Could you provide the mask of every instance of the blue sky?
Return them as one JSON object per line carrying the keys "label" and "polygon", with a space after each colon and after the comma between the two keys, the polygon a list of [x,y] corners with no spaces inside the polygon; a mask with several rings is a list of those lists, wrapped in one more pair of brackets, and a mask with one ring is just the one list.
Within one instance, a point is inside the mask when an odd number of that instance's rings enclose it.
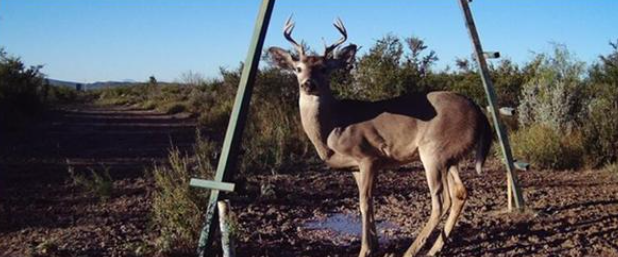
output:
{"label": "blue sky", "polygon": [[[150,75],[154,75],[161,81],[173,81],[188,71],[199,72],[208,77],[217,77],[219,67],[234,68],[245,58],[260,0],[55,0],[1,0],[0,5],[0,45],[11,54],[18,56],[29,65],[45,64],[43,72],[52,78],[82,82],[131,79],[144,82]],[[322,0],[315,1],[277,0],[265,46],[279,45],[288,48],[280,30],[286,18],[293,12],[297,24],[295,38],[304,40],[316,49],[322,50],[322,36],[328,41],[336,40],[339,36],[331,24],[335,17],[342,17],[348,29],[349,41],[368,48],[378,39],[390,32],[402,36],[414,35],[424,39],[431,49],[436,51],[440,59],[438,67],[452,65],[455,58],[471,56],[471,47],[457,0]],[[550,42],[565,43],[581,60],[591,63],[600,55],[610,52],[609,41],[618,39],[618,0],[545,0],[474,0],[472,7],[485,50],[496,50],[519,63],[529,60],[533,52],[544,52],[551,48]]]}

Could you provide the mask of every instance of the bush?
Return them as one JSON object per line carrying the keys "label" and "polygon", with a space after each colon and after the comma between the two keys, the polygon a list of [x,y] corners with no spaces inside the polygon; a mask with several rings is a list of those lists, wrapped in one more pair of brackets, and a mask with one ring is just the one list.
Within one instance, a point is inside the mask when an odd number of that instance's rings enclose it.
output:
{"label": "bush", "polygon": [[143,103],[148,96],[148,87],[145,85],[124,85],[120,86],[116,86],[98,89],[87,92],[92,95],[93,95],[96,100],[96,103],[102,105],[133,105]]}
{"label": "bush", "polygon": [[156,109],[157,105],[155,101],[151,100],[147,100],[147,101],[142,102],[140,107],[146,110],[152,110]]}
{"label": "bush", "polygon": [[593,167],[597,167],[606,163],[618,161],[618,87],[605,87],[602,94],[592,100],[588,107],[589,111],[589,117],[583,128],[584,140],[587,154],[586,158],[588,163]]}
{"label": "bush", "polygon": [[580,134],[574,133],[566,135],[546,126],[538,124],[523,128],[512,134],[511,139],[511,143],[514,157],[528,161],[535,167],[543,169],[575,169],[581,167],[582,163],[583,151]]}
{"label": "bush", "polygon": [[344,95],[359,98],[374,100],[384,99],[412,92],[426,92],[436,90],[436,85],[429,84],[424,81],[427,76],[431,74],[430,67],[439,59],[433,50],[425,54],[427,47],[422,39],[414,37],[405,38],[406,48],[399,37],[390,34],[377,41],[375,45],[371,47],[366,55],[360,57],[354,75],[354,80],[349,86],[338,89],[344,89]]}
{"label": "bush", "polygon": [[194,156],[183,156],[177,148],[170,150],[167,165],[156,165],[153,171],[156,188],[152,209],[152,223],[161,232],[156,241],[156,246],[160,252],[172,253],[171,252],[193,253],[203,220],[201,207],[206,205],[209,193],[207,190],[192,190],[188,184],[192,176],[207,179],[214,177],[213,161],[217,158],[217,146],[210,141],[203,139],[198,133],[197,142],[194,148]]}
{"label": "bush", "polygon": [[587,109],[589,119],[587,119],[583,126],[584,142],[586,150],[586,159],[588,164],[594,167],[598,167],[607,163],[613,163],[618,161],[618,42],[615,44],[612,43],[613,53],[601,57],[601,62],[594,65],[590,72],[590,79],[592,83],[589,94],[592,96]]}
{"label": "bush", "polygon": [[109,169],[107,166],[103,166],[103,171],[98,172],[91,168],[89,168],[90,173],[90,177],[81,174],[75,173],[74,169],[69,163],[68,171],[72,181],[73,186],[76,186],[81,188],[88,193],[92,193],[99,198],[103,200],[109,199],[112,195],[114,189],[113,185],[113,181],[109,173]]}
{"label": "bush", "polygon": [[243,144],[244,153],[241,160],[241,171],[245,174],[254,174],[259,171],[268,172],[275,174],[292,167],[300,161],[304,159],[309,145],[301,126],[299,118],[294,110],[282,108],[276,103],[263,103],[253,111],[250,117],[246,135]]}
{"label": "bush", "polygon": [[535,63],[537,64],[532,72],[534,73],[531,79],[523,85],[520,103],[518,108],[519,118],[519,122],[521,126],[529,126],[533,124],[538,124],[550,127],[556,130],[562,130],[570,132],[577,128],[586,114],[582,107],[586,99],[584,92],[584,84],[582,80],[584,68],[584,63],[577,61],[569,51],[563,46],[559,45],[555,45],[553,55],[547,55],[541,54],[536,57]]}
{"label": "bush", "polygon": [[213,106],[209,109],[201,112],[198,118],[198,124],[202,127],[206,128],[210,130],[219,132],[220,134],[224,133],[228,124],[231,111],[232,111],[233,104],[230,100],[230,102],[220,104]]}
{"label": "bush", "polygon": [[50,87],[46,86],[47,93],[46,94],[46,100],[48,103],[61,104],[66,104],[75,102],[78,98],[78,93],[75,89],[71,87],[59,86],[52,86]]}
{"label": "bush", "polygon": [[487,97],[480,77],[478,73],[474,71],[467,71],[469,72],[454,74],[451,76],[453,80],[449,83],[448,90],[467,96],[477,103],[481,106],[488,106]]}
{"label": "bush", "polygon": [[4,49],[0,48],[0,130],[5,129],[17,129],[23,123],[31,118],[42,110],[44,106],[42,94],[43,80],[43,76],[40,72],[41,66],[33,66],[26,68],[24,64],[19,58],[8,56]]}
{"label": "bush", "polygon": [[610,42],[609,44],[612,48],[612,52],[605,56],[600,56],[600,62],[596,63],[591,67],[590,72],[590,77],[591,81],[595,84],[618,85],[618,39],[614,42]]}
{"label": "bush", "polygon": [[170,114],[175,114],[185,112],[187,109],[186,105],[183,103],[173,102],[168,104],[167,104],[162,107],[162,111],[165,113]]}

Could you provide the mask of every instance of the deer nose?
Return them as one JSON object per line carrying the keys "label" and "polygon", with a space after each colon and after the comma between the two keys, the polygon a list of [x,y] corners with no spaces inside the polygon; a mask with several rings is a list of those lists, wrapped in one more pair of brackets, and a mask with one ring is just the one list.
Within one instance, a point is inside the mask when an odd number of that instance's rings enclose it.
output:
{"label": "deer nose", "polygon": [[316,83],[312,80],[309,80],[305,81],[302,85],[303,88],[308,91],[312,91],[315,90],[316,86]]}

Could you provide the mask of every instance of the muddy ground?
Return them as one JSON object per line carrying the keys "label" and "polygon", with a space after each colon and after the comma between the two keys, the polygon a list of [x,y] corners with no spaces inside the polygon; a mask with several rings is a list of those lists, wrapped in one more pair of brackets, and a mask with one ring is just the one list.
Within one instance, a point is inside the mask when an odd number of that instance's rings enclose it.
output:
{"label": "muddy ground", "polygon": [[[3,138],[0,151],[0,256],[27,256],[32,248],[48,243],[56,256],[129,256],[157,234],[149,226],[148,219],[153,182],[144,171],[154,163],[164,161],[171,144],[190,151],[195,135],[195,122],[184,115],[168,115],[119,107],[109,108],[81,106],[51,112],[41,124],[11,138]],[[461,174],[470,193],[463,216],[443,252],[442,256],[618,256],[618,175],[594,171],[531,171],[518,173],[528,208],[525,212],[514,214],[503,213],[506,207],[506,176],[497,163],[491,163],[483,175],[478,175],[469,168]],[[318,163],[309,167],[298,167],[297,173],[251,178],[242,194],[231,195],[232,205],[238,217],[241,235],[237,256],[355,256],[360,249],[357,190],[350,173],[327,171]],[[376,195],[377,216],[381,238],[379,255],[390,254],[400,255],[410,244],[429,215],[428,191],[421,166],[413,166],[380,174]],[[77,172],[108,169],[114,181],[114,191],[109,199],[102,201],[70,184],[69,165]],[[271,184],[274,194],[262,196],[260,188]]]}

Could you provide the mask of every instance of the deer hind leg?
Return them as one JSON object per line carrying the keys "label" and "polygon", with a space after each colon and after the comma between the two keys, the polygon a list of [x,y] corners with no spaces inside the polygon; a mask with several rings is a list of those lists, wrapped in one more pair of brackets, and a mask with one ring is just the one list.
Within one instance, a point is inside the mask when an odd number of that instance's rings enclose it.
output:
{"label": "deer hind leg", "polygon": [[443,206],[442,201],[443,185],[442,181],[443,165],[432,156],[425,156],[421,152],[421,159],[425,168],[431,199],[431,214],[426,224],[410,247],[409,247],[404,256],[408,257],[415,256],[422,248],[425,244],[427,239],[437,226],[443,214],[442,209]]}
{"label": "deer hind leg", "polygon": [[375,223],[373,201],[373,192],[376,176],[376,166],[370,161],[364,161],[359,166],[361,172],[354,172],[354,177],[357,183],[359,191],[360,208],[362,223],[362,231],[361,250],[358,256],[363,257],[370,256],[376,252],[378,247],[377,232]]}
{"label": "deer hind leg", "polygon": [[448,185],[452,202],[449,215],[445,223],[444,229],[430,250],[428,254],[429,256],[433,256],[441,250],[455,225],[463,209],[465,203],[467,199],[467,192],[460,178],[459,173],[459,169],[457,164],[456,164],[449,167],[449,170],[447,176]]}
{"label": "deer hind leg", "polygon": [[448,175],[443,175],[442,178],[443,191],[442,198],[442,211],[441,218],[439,219],[443,219],[451,208],[451,194],[450,189],[448,183]]}

